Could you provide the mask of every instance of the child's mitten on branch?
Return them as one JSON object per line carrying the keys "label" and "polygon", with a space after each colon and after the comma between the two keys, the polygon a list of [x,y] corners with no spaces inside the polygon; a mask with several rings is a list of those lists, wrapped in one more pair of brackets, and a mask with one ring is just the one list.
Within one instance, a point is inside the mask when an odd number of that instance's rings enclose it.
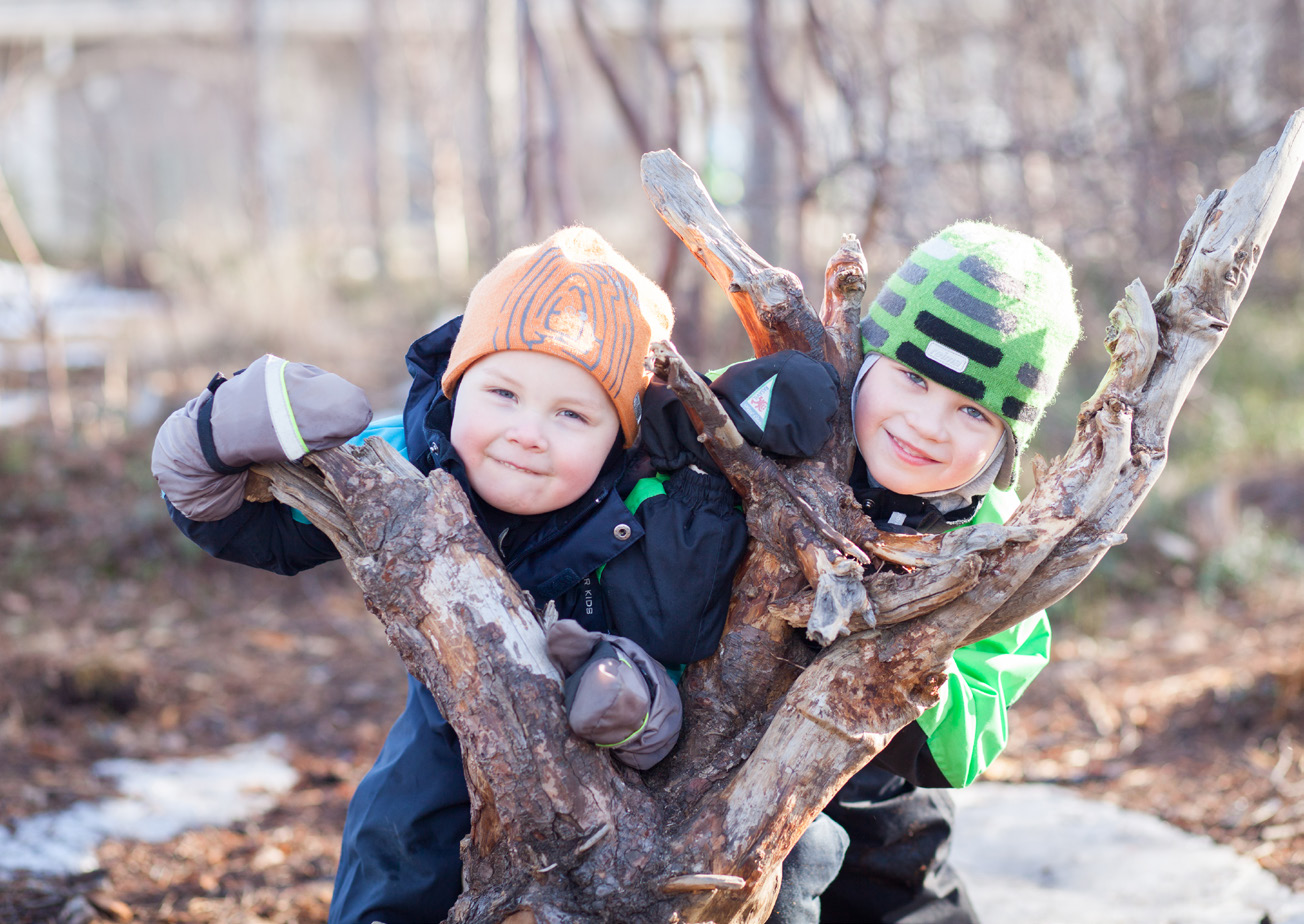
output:
{"label": "child's mitten on branch", "polygon": [[[795,350],[785,350],[762,358],[740,362],[728,367],[712,381],[710,386],[742,436],[753,445],[774,455],[806,458],[814,455],[831,436],[834,417],[838,409],[837,377],[833,367]],[[667,387],[654,383],[645,395],[642,443],[654,468],[667,473],[691,465],[715,468],[712,459],[697,439],[696,430],[679,400]]]}
{"label": "child's mitten on branch", "polygon": [[336,375],[307,364],[295,363],[267,354],[228,380],[218,374],[203,392],[165,420],[157,436],[151,462],[153,473],[167,499],[186,517],[199,521],[219,520],[233,513],[242,504],[247,470],[252,464],[298,460],[308,452],[340,445],[363,430],[373,415],[363,390]]}
{"label": "child's mitten on branch", "polygon": [[814,455],[831,436],[834,417],[838,409],[837,373],[832,366],[794,350],[785,350],[759,359],[738,363],[725,369],[712,383],[712,388],[744,438],[762,450],[778,455],[806,458]]}
{"label": "child's mitten on branch", "polygon": [[575,620],[558,620],[547,632],[548,655],[564,671],[564,700],[569,724],[577,736],[612,750],[618,760],[637,769],[649,769],[667,755],[677,741],[682,721],[682,708],[678,692],[662,665],[627,638],[584,630]]}

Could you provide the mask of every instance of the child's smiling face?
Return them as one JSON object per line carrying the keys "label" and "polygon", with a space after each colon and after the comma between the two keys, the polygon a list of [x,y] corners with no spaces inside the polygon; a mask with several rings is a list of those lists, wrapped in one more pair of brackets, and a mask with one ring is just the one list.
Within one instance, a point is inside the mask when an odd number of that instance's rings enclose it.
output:
{"label": "child's smiling face", "polygon": [[595,481],[615,441],[620,425],[616,408],[598,380],[573,362],[542,352],[510,350],[486,355],[467,369],[458,387],[450,438],[467,471],[470,486],[488,503],[504,512],[525,515],[554,511],[579,499]]}
{"label": "child's smiling face", "polygon": [[880,356],[866,373],[859,390],[854,411],[854,427],[859,450],[873,478],[888,489],[902,495],[916,495],[959,488],[982,472],[1003,437],[1004,427],[1000,419],[970,399],[885,356]]}

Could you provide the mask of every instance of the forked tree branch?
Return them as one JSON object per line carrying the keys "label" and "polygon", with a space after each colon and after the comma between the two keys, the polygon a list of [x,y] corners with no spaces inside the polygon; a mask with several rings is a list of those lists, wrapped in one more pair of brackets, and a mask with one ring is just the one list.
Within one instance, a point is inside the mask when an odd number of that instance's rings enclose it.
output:
{"label": "forked tree branch", "polygon": [[826,334],[807,304],[801,283],[793,273],[769,265],[736,234],[721,215],[694,171],[671,151],[659,151],[642,156],[643,186],[655,209],[727,294],[747,333],[757,355],[766,355],[784,349],[796,349],[814,355],[824,354]]}
{"label": "forked tree branch", "polygon": [[[1040,473],[1036,488],[1009,520],[1011,541],[982,555],[980,579],[968,590],[929,613],[900,626],[860,634],[826,650],[791,687],[766,732],[727,788],[724,857],[757,874],[765,867],[755,847],[762,840],[782,857],[796,840],[791,829],[775,838],[770,814],[776,804],[789,810],[797,835],[832,794],[900,729],[935,701],[941,669],[957,646],[1000,632],[1061,597],[1081,581],[1109,547],[1123,540],[1120,532],[1161,472],[1170,430],[1184,398],[1234,315],[1304,157],[1303,113],[1294,114],[1277,145],[1226,195],[1214,193],[1217,210],[1202,202],[1185,230],[1168,286],[1157,301],[1158,319],[1139,283],[1134,283],[1112,315],[1111,366],[1097,394],[1084,406],[1075,439],[1068,452]],[[662,215],[673,229],[689,228],[693,239],[727,239],[728,235],[708,225],[718,213],[690,217]],[[716,894],[703,912],[724,914],[740,906],[734,894]],[[809,753],[838,754],[838,760],[819,762],[819,773],[810,773]],[[836,517],[842,507],[824,510],[840,534],[855,534]],[[830,696],[831,691],[860,691],[873,706],[857,708],[855,695]],[[734,305],[749,330],[747,303],[735,298]],[[855,369],[859,344],[840,368]],[[764,306],[752,305],[755,319],[765,314]],[[787,294],[784,308],[801,301]],[[662,191],[651,199],[675,198]],[[759,691],[769,701],[773,689]],[[845,336],[837,346],[849,350]]]}
{"label": "forked tree branch", "polygon": [[[325,451],[307,457],[320,476],[299,465],[267,468],[274,496],[297,507],[330,535],[406,664],[431,690],[460,737],[473,803],[473,833],[463,850],[466,890],[449,918],[456,922],[682,921],[760,922],[770,914],[783,858],[827,800],[899,730],[935,702],[945,666],[957,646],[1015,624],[1074,588],[1112,545],[1161,472],[1173,421],[1192,383],[1234,317],[1304,155],[1298,112],[1279,141],[1229,192],[1203,200],[1182,235],[1174,270],[1153,304],[1138,281],[1112,313],[1111,366],[1099,391],[1083,407],[1073,445],[1051,464],[1037,466],[1036,486],[1005,526],[972,527],[942,536],[903,537],[880,534],[862,514],[846,482],[852,456],[849,410],[837,419],[835,435],[814,460],[778,464],[746,446],[710,394],[667,346],[658,353],[659,367],[702,425],[705,444],[745,499],[752,541],[719,650],[684,674],[685,730],[677,751],[646,775],[621,767],[567,733],[556,670],[547,661],[538,617],[479,530],[455,481],[440,472],[424,479],[383,445]],[[834,363],[845,407],[860,357],[856,324],[865,287],[864,257],[848,237],[828,265],[818,317],[792,274],[768,266],[730,230],[689,168],[665,150],[644,157],[644,183],[657,210],[728,294],[759,354],[795,347]],[[804,625],[825,647],[816,653],[791,626]]]}

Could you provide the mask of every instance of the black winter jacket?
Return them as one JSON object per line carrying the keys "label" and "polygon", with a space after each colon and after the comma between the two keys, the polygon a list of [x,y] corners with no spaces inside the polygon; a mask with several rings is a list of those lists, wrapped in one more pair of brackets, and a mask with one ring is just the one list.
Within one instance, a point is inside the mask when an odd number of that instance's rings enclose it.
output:
{"label": "black winter jacket", "polygon": [[[457,477],[466,492],[478,519],[517,581],[541,607],[549,599],[557,605],[559,617],[575,619],[587,629],[628,637],[669,667],[687,663],[713,654],[723,629],[733,575],[745,548],[746,526],[735,495],[721,475],[686,468],[672,473],[632,513],[623,500],[642,477],[654,474],[644,454],[615,445],[591,490],[562,510],[535,516],[508,515],[487,505],[469,488],[463,467],[449,441],[453,404],[441,391],[440,381],[462,319],[456,318],[414,342],[405,359],[413,379],[403,415],[408,457],[423,474],[440,467]],[[171,517],[188,537],[215,557],[289,575],[340,556],[326,535],[279,502],[245,502],[234,514],[214,522],[191,521],[169,504]]]}
{"label": "black winter jacket", "polygon": [[[613,446],[595,483],[585,495],[563,509],[535,516],[513,516],[488,506],[470,490],[463,467],[449,441],[453,407],[439,383],[460,324],[460,317],[414,342],[405,359],[413,380],[402,419],[408,458],[425,474],[440,467],[459,479],[487,536],[493,541],[512,575],[540,606],[554,600],[561,618],[573,618],[587,629],[628,637],[669,667],[713,654],[723,629],[734,572],[744,553],[747,535],[743,515],[724,477],[687,467],[654,480],[645,453]],[[470,830],[470,807],[457,738],[426,688],[409,676],[407,702],[372,769],[360,783],[346,816],[329,922],[435,920],[442,918],[461,889],[459,844]],[[173,519],[188,537],[217,557],[289,575],[339,556],[327,536],[280,503],[244,503],[231,515],[217,522],[192,522],[169,505]],[[625,497],[644,498],[628,506]]]}

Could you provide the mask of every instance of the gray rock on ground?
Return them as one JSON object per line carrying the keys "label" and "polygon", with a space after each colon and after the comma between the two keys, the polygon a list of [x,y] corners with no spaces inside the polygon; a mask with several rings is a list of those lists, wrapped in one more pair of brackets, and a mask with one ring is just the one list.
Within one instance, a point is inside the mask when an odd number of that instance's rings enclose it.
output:
{"label": "gray rock on ground", "polygon": [[957,816],[952,856],[985,922],[1037,921],[1041,924],[1304,924],[1304,894],[1294,893],[1251,859],[1206,837],[1189,834],[1156,818],[1083,797],[1067,788],[1041,784],[980,783],[955,793]]}

